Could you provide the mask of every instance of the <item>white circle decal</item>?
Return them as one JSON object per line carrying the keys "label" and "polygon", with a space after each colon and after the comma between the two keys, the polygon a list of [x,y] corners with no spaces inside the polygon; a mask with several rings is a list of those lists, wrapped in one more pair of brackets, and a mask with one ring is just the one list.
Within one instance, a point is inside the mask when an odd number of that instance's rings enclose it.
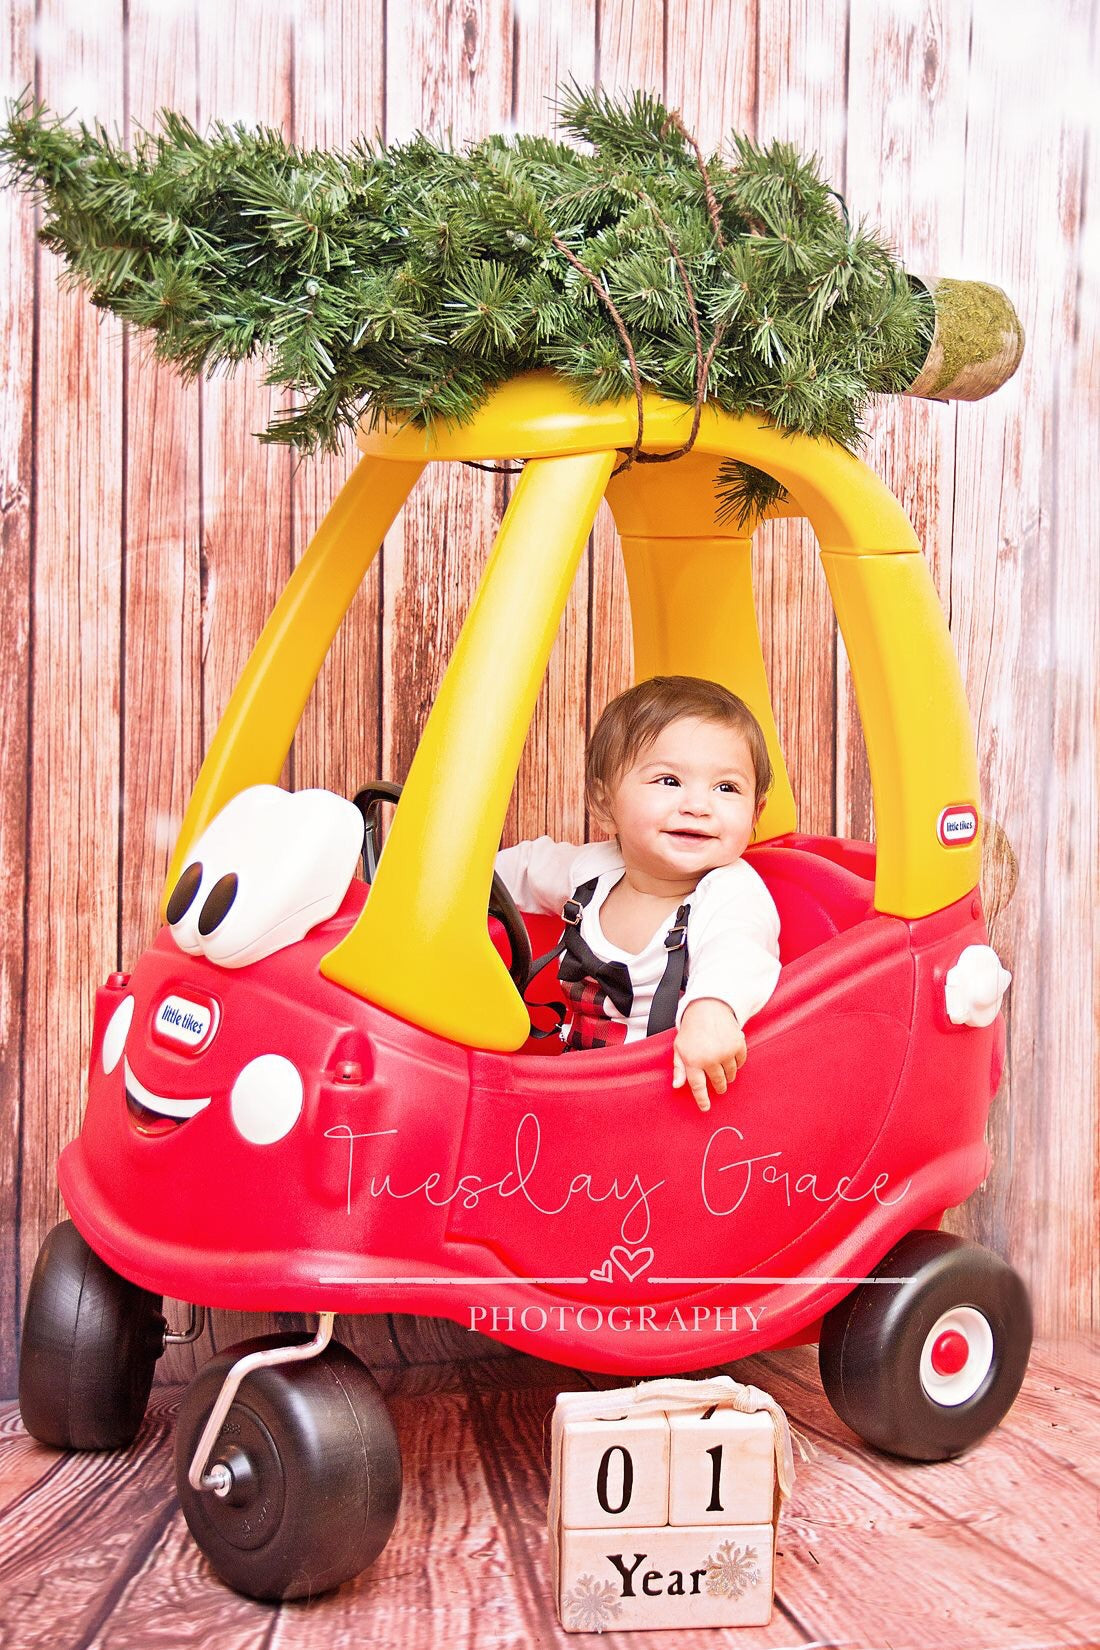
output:
{"label": "white circle decal", "polygon": [[303,1103],[303,1083],[299,1073],[291,1061],[279,1055],[267,1054],[256,1058],[243,1068],[235,1082],[231,1094],[231,1113],[236,1127],[245,1139],[257,1145],[271,1144],[283,1138],[297,1122]]}
{"label": "white circle decal", "polygon": [[122,1055],[133,1017],[135,1002],[133,995],[127,995],[115,1009],[104,1033],[101,1052],[102,1063],[105,1074],[110,1074],[116,1067]]}

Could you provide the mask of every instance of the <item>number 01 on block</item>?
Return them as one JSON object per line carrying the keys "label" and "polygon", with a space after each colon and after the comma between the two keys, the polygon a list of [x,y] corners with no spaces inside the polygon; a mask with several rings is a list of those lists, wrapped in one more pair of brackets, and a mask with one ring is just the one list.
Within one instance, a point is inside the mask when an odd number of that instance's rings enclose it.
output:
{"label": "number 01 on block", "polygon": [[598,1419],[569,1415],[580,1405],[591,1406],[592,1393],[565,1393],[558,1396],[550,1498],[552,1579],[563,1628],[575,1632],[705,1626],[764,1625],[771,1619],[779,1497],[775,1478],[773,1425],[767,1412],[746,1414],[725,1407]]}

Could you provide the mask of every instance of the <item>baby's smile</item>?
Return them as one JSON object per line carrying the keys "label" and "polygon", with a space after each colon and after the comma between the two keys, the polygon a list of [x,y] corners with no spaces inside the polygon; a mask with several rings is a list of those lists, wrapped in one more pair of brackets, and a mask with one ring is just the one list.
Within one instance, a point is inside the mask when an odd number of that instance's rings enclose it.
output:
{"label": "baby's smile", "polygon": [[750,840],[756,816],[754,763],[747,739],[739,730],[695,716],[675,718],[611,786],[602,822],[617,835],[630,882],[634,890],[668,899],[684,897],[710,870],[735,863]]}

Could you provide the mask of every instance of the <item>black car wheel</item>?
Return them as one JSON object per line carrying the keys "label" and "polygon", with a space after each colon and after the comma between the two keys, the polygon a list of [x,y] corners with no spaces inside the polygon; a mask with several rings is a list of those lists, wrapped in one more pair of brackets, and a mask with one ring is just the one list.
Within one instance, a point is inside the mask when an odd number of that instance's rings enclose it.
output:
{"label": "black car wheel", "polygon": [[826,1315],[820,1336],[819,1361],[824,1389],[839,1417],[865,1440],[882,1451],[913,1460],[934,1461],[957,1455],[987,1434],[1006,1414],[1022,1385],[1032,1342],[1032,1317],[1027,1289],[1017,1273],[996,1254],[941,1231],[914,1231],[901,1240],[874,1271],[872,1277]]}
{"label": "black car wheel", "polygon": [[120,1277],[95,1254],[70,1221],[55,1226],[43,1243],[32,1277],[25,1310],[19,1372],[19,1402],[24,1426],[31,1435],[49,1445],[87,1450],[121,1448],[132,1443],[144,1417],[157,1360],[163,1348],[165,1327],[160,1298]]}
{"label": "black car wheel", "polygon": [[195,1377],[184,1395],[177,1428],[176,1469],[179,1498],[192,1535],[218,1575],[239,1593],[271,1601],[313,1596],[354,1577],[374,1561],[390,1537],[401,1500],[401,1465],[397,1439],[378,1384],[357,1358],[336,1343],[306,1361],[255,1370],[243,1379],[204,1469],[222,1468],[220,1489],[193,1489],[189,1481],[190,1464],[229,1368],[246,1353],[299,1341],[302,1337],[274,1335],[244,1343],[219,1354]]}

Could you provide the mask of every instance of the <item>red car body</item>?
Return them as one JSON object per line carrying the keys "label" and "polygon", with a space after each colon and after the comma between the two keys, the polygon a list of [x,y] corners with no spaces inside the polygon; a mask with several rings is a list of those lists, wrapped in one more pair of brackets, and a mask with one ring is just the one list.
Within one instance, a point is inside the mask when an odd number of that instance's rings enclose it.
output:
{"label": "red car body", "polygon": [[[98,992],[85,1125],[60,1159],[60,1185],[76,1226],[109,1266],[156,1293],[211,1306],[257,1311],[411,1312],[449,1317],[520,1349],[569,1366],[645,1376],[705,1366],[816,1337],[822,1316],[910,1229],[933,1227],[981,1183],[990,1165],[983,1130],[1004,1060],[1004,1018],[984,1028],[953,1026],[944,1009],[944,977],[966,945],[988,943],[978,892],[920,920],[906,921],[873,911],[874,850],[867,844],[791,834],[748,852],[780,909],[782,973],[774,996],[748,1027],[749,1056],[733,1087],[704,1114],[672,1083],[671,1033],[622,1047],[539,1059],[561,1046],[552,1038],[510,1055],[468,1049],[398,1019],[321,976],[318,963],[360,912],[367,888],[355,880],[336,915],[293,945],[235,972],[181,952],[165,927],[129,976],[116,975]],[[241,1069],[265,1053],[291,1061],[303,1079],[302,1113],[281,1140],[256,1145],[235,1127],[230,1096]],[[212,1032],[195,1052],[169,1045],[152,1024],[167,995],[213,1006]],[[125,1095],[127,1064],[146,1092],[211,1102],[184,1122],[156,1116]],[[102,1055],[105,1027],[127,993],[135,1000],[123,1059],[106,1072]],[[560,922],[528,918],[535,952],[553,944]],[[539,977],[530,999],[548,999],[556,981]]]}

